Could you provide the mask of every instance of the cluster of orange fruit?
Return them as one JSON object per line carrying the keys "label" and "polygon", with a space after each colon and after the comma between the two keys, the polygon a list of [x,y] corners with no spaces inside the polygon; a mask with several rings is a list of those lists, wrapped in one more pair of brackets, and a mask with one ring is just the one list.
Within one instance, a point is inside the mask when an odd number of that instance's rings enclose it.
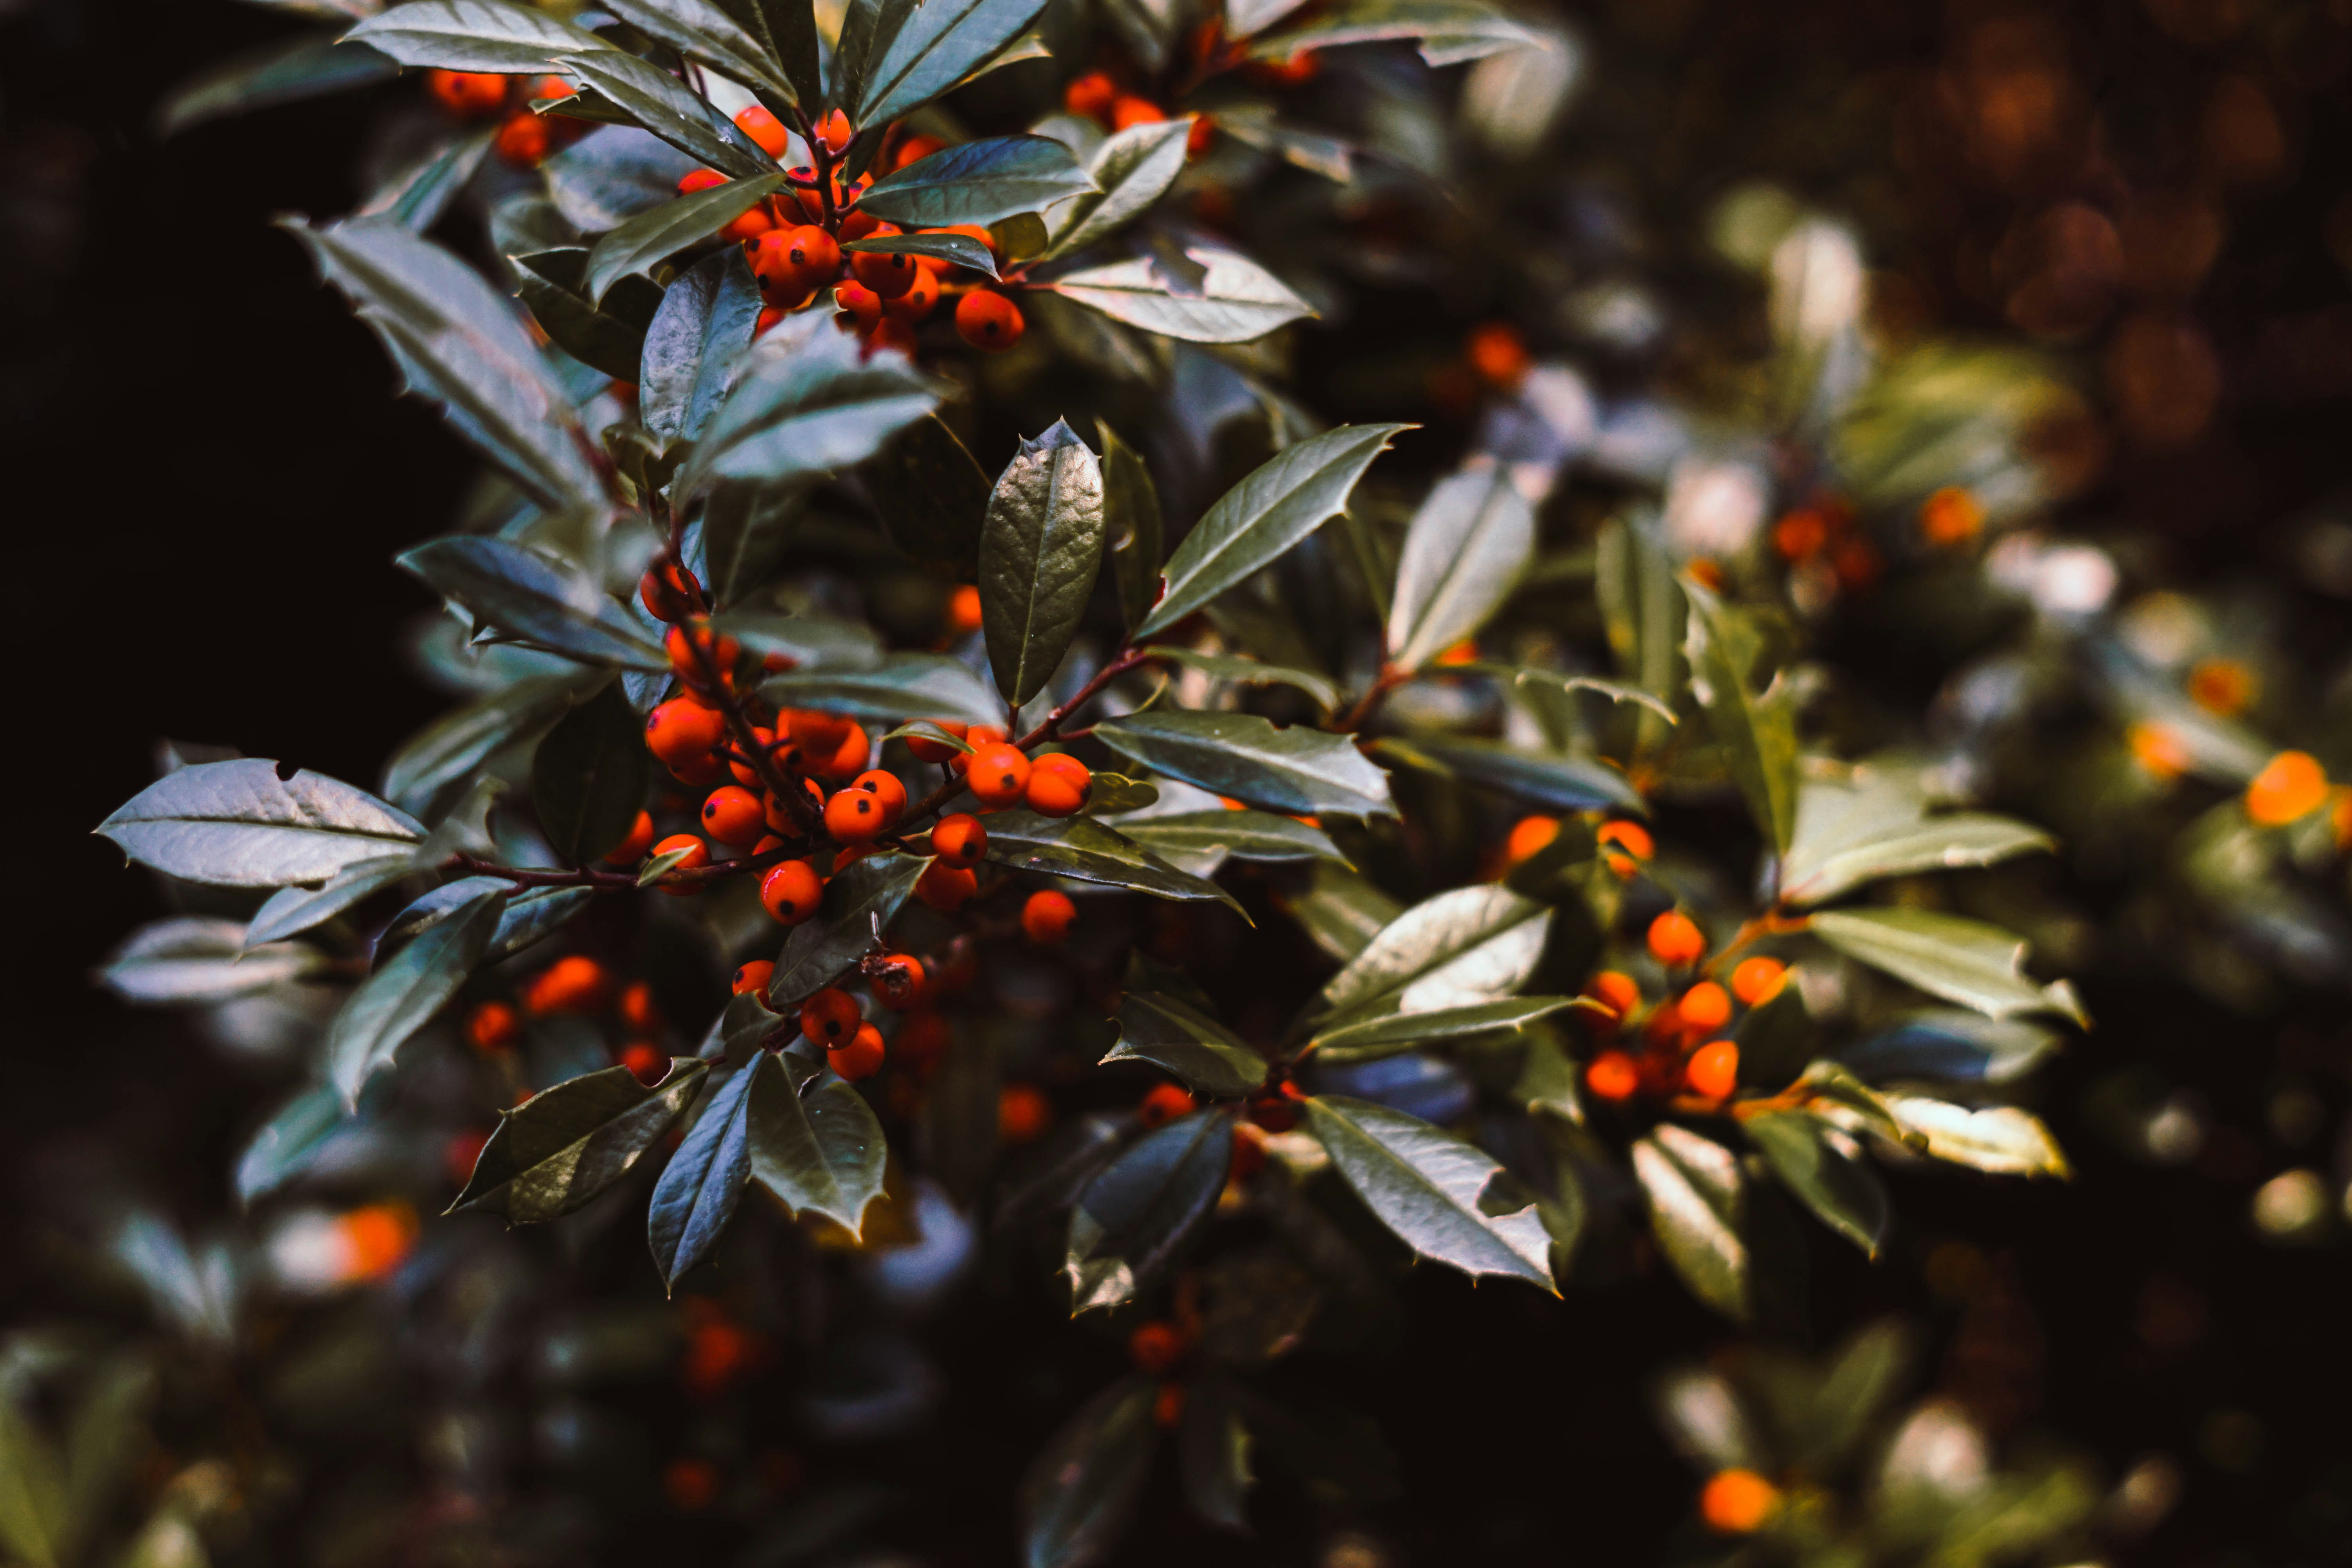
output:
{"label": "cluster of orange fruit", "polygon": [[[501,1057],[520,1043],[527,1019],[562,1016],[586,1016],[610,1013],[631,1039],[617,1054],[617,1060],[647,1083],[656,1082],[668,1072],[669,1057],[650,1039],[660,1033],[662,1021],[648,984],[642,981],[619,985],[603,963],[582,953],[562,955],[521,984],[512,1003],[492,1000],[480,1003],[468,1014],[463,1029],[469,1044],[484,1056]],[[460,1133],[476,1141],[463,1158],[455,1144],[449,1152],[451,1170],[462,1179],[486,1134]]]}
{"label": "cluster of orange fruit", "polygon": [[537,167],[552,150],[586,133],[593,126],[587,121],[562,116],[542,116],[532,110],[531,102],[573,97],[576,90],[558,76],[525,77],[436,69],[426,72],[427,91],[447,111],[459,119],[477,120],[502,117],[492,147],[504,161],[521,168]]}
{"label": "cluster of orange fruit", "polygon": [[[1639,1020],[1639,1050],[1607,1044],[1587,1065],[1584,1083],[1596,1099],[1621,1102],[1640,1095],[1664,1100],[1682,1093],[1716,1104],[1728,1099],[1738,1086],[1739,1046],[1722,1033],[1732,1021],[1736,1005],[1752,1009],[1773,1000],[1786,983],[1786,965],[1778,959],[1759,955],[1741,960],[1731,971],[1728,988],[1711,979],[1700,979],[1673,996],[1662,998],[1642,1017],[1643,1000],[1639,983],[1622,971],[1602,970],[1591,976],[1583,992],[1600,1009],[1586,1016],[1598,1040],[1618,1040]],[[1667,910],[1653,920],[1645,937],[1652,956],[1669,971],[1689,970],[1706,955],[1707,941],[1697,924],[1681,910]]]}

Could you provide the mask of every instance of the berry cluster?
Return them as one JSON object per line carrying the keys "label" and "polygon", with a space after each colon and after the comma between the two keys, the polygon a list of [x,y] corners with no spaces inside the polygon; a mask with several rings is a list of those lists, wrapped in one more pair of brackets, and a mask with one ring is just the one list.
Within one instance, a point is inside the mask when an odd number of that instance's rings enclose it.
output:
{"label": "berry cluster", "polygon": [[[1598,1007],[1588,1016],[1593,1034],[1603,1042],[1623,1037],[1639,1023],[1639,1055],[1626,1045],[1611,1045],[1596,1053],[1586,1068],[1585,1085],[1597,1099],[1621,1102],[1640,1095],[1661,1100],[1685,1095],[1713,1107],[1729,1099],[1738,1086],[1739,1047],[1724,1034],[1738,1006],[1754,1009],[1772,1001],[1787,982],[1786,965],[1779,959],[1759,955],[1743,959],[1730,971],[1728,987],[1714,979],[1700,978],[1674,995],[1663,997],[1644,1014],[1642,989],[1633,976],[1614,969],[1596,972],[1583,992]],[[1690,970],[1705,958],[1709,948],[1704,932],[1686,913],[1672,909],[1656,916],[1646,931],[1649,952],[1669,973]]]}
{"label": "berry cluster", "polygon": [[536,168],[552,150],[586,133],[591,123],[560,115],[541,115],[533,105],[571,98],[577,90],[560,77],[550,75],[529,77],[436,69],[426,72],[427,90],[440,106],[456,117],[470,120],[501,119],[492,147],[505,162],[520,168]]}

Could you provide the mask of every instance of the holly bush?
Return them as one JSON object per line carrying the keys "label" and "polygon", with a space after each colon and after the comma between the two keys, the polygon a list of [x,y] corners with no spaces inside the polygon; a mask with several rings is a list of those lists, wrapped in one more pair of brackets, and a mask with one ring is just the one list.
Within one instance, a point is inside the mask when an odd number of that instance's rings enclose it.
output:
{"label": "holly bush", "polygon": [[[2341,977],[2352,794],[2329,780],[2328,703],[2245,649],[2231,608],[2164,591],[2121,605],[2116,555],[2048,528],[2081,486],[2085,395],[2062,363],[2021,342],[1895,332],[1871,318],[1864,240],[1838,215],[1760,181],[1714,191],[1675,240],[1687,302],[1626,280],[1622,238],[1559,165],[1588,46],[1557,21],[1468,0],[1228,3],[797,0],[269,0],[305,28],[197,76],[160,107],[160,130],[397,78],[366,195],[348,216],[280,224],[483,467],[458,515],[395,562],[439,602],[405,652],[452,706],[387,752],[372,788],[221,747],[167,742],[158,777],[98,826],[174,901],[105,960],[103,983],[293,1069],[228,1164],[238,1216],[199,1237],[132,1205],[106,1237],[195,1371],[82,1335],[21,1338],[5,1539],[28,1562],[255,1551],[305,1489],[306,1443],[424,1445],[438,1481],[318,1509],[316,1552],[365,1560],[389,1520],[434,1559],[579,1560],[650,1509],[725,1523],[709,1540],[768,1563],[856,1552],[944,1493],[859,1456],[955,1399],[919,1336],[974,1314],[1085,1348],[999,1538],[964,1552],[1055,1568],[1318,1516],[1368,1518],[1410,1481],[1318,1366],[1379,1368],[1430,1268],[1497,1281],[1472,1307],[1570,1326],[1586,1300],[1650,1279],[1753,1342],[1657,1384],[1664,1427],[1705,1478],[1677,1552],[1759,1561],[2075,1562],[2105,1529],[2095,1472],[2063,1452],[2005,1458],[1948,1402],[1902,1409],[1907,1331],[1882,1323],[1818,1363],[1785,1352],[1833,1249],[1902,1270],[1890,1193],[2067,1176],[2036,1075],[2093,1024],[2064,969],[2090,950],[2052,851],[2125,868],[2129,939],[2233,1004]],[[122,1459],[162,1387],[227,1437],[130,1493]],[[2307,1172],[2279,1226],[2318,1237],[2334,1199]],[[2161,1121],[2121,1079],[2106,1094],[2131,1139]],[[1652,352],[1669,331],[1710,345],[1696,371]]]}

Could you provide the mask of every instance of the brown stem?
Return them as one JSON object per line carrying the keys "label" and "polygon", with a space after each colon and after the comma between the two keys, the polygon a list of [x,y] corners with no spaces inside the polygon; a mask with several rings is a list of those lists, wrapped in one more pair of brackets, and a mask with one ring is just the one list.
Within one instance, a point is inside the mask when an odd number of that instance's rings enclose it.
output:
{"label": "brown stem", "polygon": [[1389,692],[1410,679],[1411,672],[1394,665],[1384,665],[1376,679],[1339,723],[1338,730],[1348,732],[1357,731],[1368,721],[1378,703]]}

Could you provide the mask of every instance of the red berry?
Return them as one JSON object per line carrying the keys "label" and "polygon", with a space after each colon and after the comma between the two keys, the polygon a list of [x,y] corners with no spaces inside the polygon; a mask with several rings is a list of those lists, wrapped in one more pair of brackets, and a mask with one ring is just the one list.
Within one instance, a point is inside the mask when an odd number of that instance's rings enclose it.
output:
{"label": "red berry", "polygon": [[838,154],[847,147],[855,133],[851,121],[843,110],[837,108],[818,121],[814,129],[818,137],[830,153]]}
{"label": "red berry", "polygon": [[718,170],[703,167],[689,172],[679,179],[677,188],[680,195],[696,194],[728,183],[727,176]]}
{"label": "red berry", "polygon": [[[975,754],[989,745],[1005,742],[1008,738],[1006,731],[997,726],[974,724],[961,731],[971,751],[956,753],[949,763],[951,773],[960,778],[966,775]],[[969,592],[975,612],[978,607],[978,589],[968,587],[958,590],[958,598]],[[976,612],[968,629],[976,629],[980,623]]]}
{"label": "red berry", "polygon": [[536,1015],[593,1013],[601,1009],[609,990],[609,976],[602,965],[585,955],[572,954],[559,959],[532,979],[523,992],[525,1010]]}
{"label": "red berry", "polygon": [[1051,1100],[1043,1091],[1029,1084],[1005,1085],[999,1092],[999,1136],[1005,1143],[1019,1144],[1034,1141],[1051,1126],[1054,1112]]}
{"label": "red berry", "polygon": [[1006,296],[986,289],[975,289],[960,300],[955,313],[955,322],[959,334],[972,347],[992,352],[1012,348],[1019,340],[1026,326],[1020,310]]}
{"label": "red berry", "polygon": [[884,1064],[886,1047],[880,1032],[871,1024],[861,1024],[846,1045],[828,1051],[827,1060],[833,1070],[845,1079],[856,1081],[873,1076]]}
{"label": "red berry", "polygon": [[856,279],[886,302],[905,294],[913,287],[920,272],[917,258],[908,254],[860,250],[851,257],[851,268]]}
{"label": "red berry", "polygon": [[740,131],[772,157],[782,157],[789,143],[789,132],[769,110],[754,104],[740,111],[734,118],[734,122]]}
{"label": "red berry", "polygon": [[706,799],[700,814],[705,832],[731,847],[747,850],[764,832],[764,809],[760,797],[739,785],[729,784],[713,791]]}
{"label": "red berry", "polygon": [[891,816],[877,795],[849,787],[836,792],[825,805],[824,820],[827,832],[836,840],[845,844],[867,843],[888,830]]}
{"label": "red berry", "polygon": [[1140,1124],[1147,1128],[1156,1128],[1191,1113],[1196,1108],[1193,1097],[1178,1084],[1163,1083],[1150,1089],[1139,1104],[1136,1114]]}
{"label": "red berry", "polygon": [[1056,890],[1047,889],[1033,893],[1024,904],[1021,919],[1024,931],[1032,942],[1044,945],[1056,944],[1066,939],[1076,916],[1076,907],[1067,896]]}
{"label": "red berry", "polygon": [[507,78],[494,74],[436,69],[426,72],[427,91],[447,110],[467,118],[480,118],[496,112],[505,105],[508,89]]}
{"label": "red berry", "polygon": [[620,1061],[641,1083],[648,1087],[657,1084],[669,1072],[670,1061],[658,1048],[648,1043],[637,1042],[628,1046],[622,1054]]}
{"label": "red berry", "polygon": [[519,168],[535,168],[543,161],[551,144],[551,135],[547,122],[528,110],[510,116],[500,127],[494,141],[494,148],[504,161]]}
{"label": "red berry", "polygon": [[929,263],[918,260],[917,276],[908,289],[895,298],[884,297],[882,307],[887,319],[909,326],[927,318],[937,306],[940,297],[940,289],[937,273]]}
{"label": "red berry", "polygon": [[1065,753],[1049,753],[1035,760],[1024,795],[1031,810],[1044,816],[1058,817],[1072,816],[1084,806],[1092,775],[1083,763]]}
{"label": "red berry", "polygon": [[907,138],[898,146],[892,157],[892,171],[902,169],[943,149],[947,144],[939,138],[924,134],[917,134]]}
{"label": "red berry", "polygon": [[881,298],[862,283],[848,281],[837,285],[833,291],[836,309],[845,320],[840,324],[860,331],[870,329],[881,321],[882,304]]}
{"label": "red berry", "polygon": [[1630,1099],[1640,1086],[1640,1070],[1633,1058],[1626,1052],[1612,1049],[1599,1053],[1588,1066],[1585,1076],[1587,1088],[1597,1098],[1616,1102]]}
{"label": "red berry", "polygon": [[916,896],[928,907],[941,912],[953,912],[977,893],[976,877],[972,871],[935,860],[919,875],[914,889]]}
{"label": "red berry", "polygon": [[1110,120],[1113,132],[1124,131],[1137,125],[1163,121],[1168,118],[1164,110],[1149,100],[1134,95],[1122,94],[1115,99],[1110,109]]}
{"label": "red berry", "polygon": [[1652,953],[1660,963],[1670,968],[1685,966],[1695,963],[1705,954],[1706,944],[1704,933],[1689,917],[1678,910],[1670,910],[1656,917],[1648,930],[1647,943]]}
{"label": "red berry", "polygon": [[1114,80],[1107,74],[1097,70],[1074,79],[1066,86],[1064,99],[1065,110],[1071,114],[1099,121],[1107,119],[1119,95]]}
{"label": "red berry", "polygon": [[1152,1375],[1163,1373],[1178,1363],[1187,1348],[1186,1338],[1175,1325],[1163,1321],[1153,1321],[1139,1326],[1129,1337],[1129,1346],[1133,1364],[1140,1371]]}
{"label": "red berry", "polygon": [[1695,1052],[1685,1068],[1685,1081],[1693,1093],[1707,1099],[1721,1100],[1729,1097],[1737,1087],[1739,1053],[1736,1042],[1723,1038],[1704,1046]]}
{"label": "red berry", "polygon": [[619,1011],[624,1020],[635,1029],[645,1031],[654,1030],[659,1026],[658,1014],[654,1003],[651,987],[646,982],[637,981],[625,987],[619,1001]]}
{"label": "red berry", "polygon": [[822,885],[813,867],[805,860],[786,860],[771,868],[762,878],[760,891],[761,901],[771,916],[781,923],[790,926],[803,922],[816,913],[822,902]]}
{"label": "red berry", "polygon": [[746,963],[735,971],[730,982],[731,994],[764,994],[774,969],[774,963],[770,961],[759,960]]}
{"label": "red berry", "polygon": [[718,711],[680,698],[659,703],[646,718],[646,734],[648,750],[659,760],[675,769],[709,757],[725,731],[725,720]]}
{"label": "red berry", "polygon": [[1732,1010],[1730,998],[1722,986],[1711,981],[1694,985],[1678,999],[1675,1006],[1684,1025],[1700,1034],[1711,1034],[1728,1022]]}
{"label": "red berry", "polygon": [[503,1003],[488,1002],[478,1005],[468,1017],[466,1030],[468,1042],[478,1051],[488,1053],[509,1048],[520,1036],[520,1024],[514,1009]]}
{"label": "red berry", "polygon": [[617,845],[604,854],[602,858],[608,864],[620,865],[633,864],[643,859],[651,847],[655,831],[650,814],[641,810],[626,837]]}
{"label": "red berry", "polygon": [[980,748],[970,760],[968,781],[974,795],[982,805],[995,809],[1012,806],[1023,799],[1032,774],[1032,764],[1025,755],[1009,743],[999,742]]}
{"label": "red berry", "polygon": [[908,800],[906,788],[896,774],[883,769],[875,769],[862,773],[851,782],[849,788],[873,795],[881,802],[893,824],[903,815]]}
{"label": "red berry", "polygon": [[929,996],[929,979],[921,962],[911,954],[891,953],[866,962],[865,971],[877,1000],[894,1011],[908,1011],[920,1005]]}
{"label": "red berry", "polygon": [[834,752],[818,770],[826,777],[836,780],[851,778],[866,771],[871,757],[871,742],[861,725],[851,723]]}
{"label": "red berry", "polygon": [[[959,749],[940,741],[916,735],[906,738],[908,749],[918,760],[934,763],[946,763],[963,754]],[[949,720],[931,720],[931,724],[961,739],[966,734],[969,726],[963,722]]]}
{"label": "red berry", "polygon": [[[708,845],[697,835],[685,834],[670,836],[653,846],[653,855],[657,858],[680,850],[686,851],[685,857],[671,869],[698,869],[709,864],[710,856]],[[674,897],[690,896],[700,891],[699,883],[671,885],[664,883],[661,889]]]}
{"label": "red berry", "polygon": [[831,1048],[848,1042],[864,1021],[860,1007],[850,994],[837,988],[829,987],[816,993],[803,1003],[798,1018],[803,1034],[816,1044]]}
{"label": "red berry", "polygon": [[967,814],[957,814],[941,819],[933,828],[930,839],[931,851],[940,861],[954,867],[968,868],[975,867],[984,859],[987,844],[987,832],[978,818]]}

